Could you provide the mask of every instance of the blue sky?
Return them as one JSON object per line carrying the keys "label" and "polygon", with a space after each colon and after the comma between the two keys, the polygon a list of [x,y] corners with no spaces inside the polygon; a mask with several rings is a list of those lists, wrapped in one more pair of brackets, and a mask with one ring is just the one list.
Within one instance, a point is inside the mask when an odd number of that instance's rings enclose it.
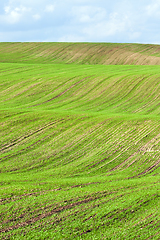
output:
{"label": "blue sky", "polygon": [[160,44],[160,0],[98,0],[99,1],[93,0],[0,0],[0,42],[11,41],[32,41],[67,42],[124,42],[147,43]]}

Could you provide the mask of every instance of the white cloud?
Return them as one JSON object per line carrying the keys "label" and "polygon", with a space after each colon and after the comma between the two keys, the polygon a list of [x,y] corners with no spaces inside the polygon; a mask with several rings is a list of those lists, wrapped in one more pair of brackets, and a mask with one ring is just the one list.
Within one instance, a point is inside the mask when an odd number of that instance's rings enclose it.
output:
{"label": "white cloud", "polygon": [[85,23],[93,22],[97,21],[96,22],[101,20],[105,18],[106,16],[106,10],[104,8],[89,6],[82,6],[80,7],[73,7],[72,10],[72,14],[78,22]]}
{"label": "white cloud", "polygon": [[129,21],[127,16],[121,16],[116,12],[115,12],[111,14],[110,13],[109,18],[108,18],[88,26],[84,27],[83,31],[87,37],[88,36],[91,39],[96,36],[98,41],[98,39],[103,39],[109,36],[113,36],[117,34],[122,33],[123,34],[129,27]]}
{"label": "white cloud", "polygon": [[159,16],[160,14],[160,0],[153,0],[155,1],[152,0],[152,3],[146,6],[146,11],[149,16]]}
{"label": "white cloud", "polygon": [[40,14],[34,14],[33,17],[35,20],[39,20],[41,18]]}
{"label": "white cloud", "polygon": [[[50,0],[0,0],[0,21],[1,37],[5,42],[5,37],[11,41],[31,41],[36,39],[42,41],[48,39],[48,41],[98,41],[104,42],[108,41],[113,42],[139,42],[158,43],[160,38],[159,28],[160,22],[160,0],[143,0],[139,1],[131,0],[112,0],[114,1],[106,0],[66,0],[62,1]],[[32,34],[27,34],[30,30]]]}
{"label": "white cloud", "polygon": [[27,8],[23,6],[21,6],[13,8],[10,6],[5,6],[4,9],[5,13],[2,17],[4,21],[9,23],[12,24],[18,23],[25,14],[26,12],[30,11],[30,8]]}
{"label": "white cloud", "polygon": [[47,5],[45,8],[46,13],[47,12],[51,12],[50,13],[54,12],[55,8],[55,6],[53,5]]}
{"label": "white cloud", "polygon": [[10,6],[6,6],[5,8],[4,6],[5,13],[8,14],[9,14],[9,13],[11,9],[11,7]]}

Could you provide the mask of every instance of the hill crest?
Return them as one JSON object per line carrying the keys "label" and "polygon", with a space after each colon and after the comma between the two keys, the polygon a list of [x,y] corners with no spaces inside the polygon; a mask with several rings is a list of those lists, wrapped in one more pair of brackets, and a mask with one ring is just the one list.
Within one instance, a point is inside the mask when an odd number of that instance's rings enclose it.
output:
{"label": "hill crest", "polygon": [[25,63],[62,63],[89,64],[115,65],[160,65],[160,45],[142,44],[102,43],[49,43],[33,42],[27,43],[23,42],[21,43],[0,43],[0,62]]}

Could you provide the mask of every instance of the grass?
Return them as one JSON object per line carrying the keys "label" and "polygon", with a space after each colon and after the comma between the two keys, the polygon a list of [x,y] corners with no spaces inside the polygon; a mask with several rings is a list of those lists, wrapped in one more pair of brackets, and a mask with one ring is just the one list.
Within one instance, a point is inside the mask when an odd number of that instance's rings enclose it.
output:
{"label": "grass", "polygon": [[56,63],[67,63],[86,64],[123,65],[160,65],[160,45],[142,44],[135,44],[113,43],[0,43],[0,62],[15,63],[41,63],[45,64]]}
{"label": "grass", "polygon": [[[116,44],[108,44],[26,43],[1,43],[0,70],[0,147],[1,151],[0,158],[0,197],[1,239],[156,239],[160,239],[159,230],[160,223],[159,212],[159,196],[160,136],[159,128],[160,108],[160,95],[159,66],[121,65],[120,54],[116,57],[119,65],[105,65],[104,55],[99,58],[97,52],[87,61],[81,57],[76,59],[76,51],[84,52],[88,47],[87,57],[98,48],[108,51]],[[156,58],[160,59],[158,53],[159,46],[147,45],[117,44],[116,46],[125,52],[133,50],[137,54],[147,55],[147,58],[154,57],[153,50],[157,51]],[[68,58],[67,50],[73,51],[72,57]],[[109,62],[113,56],[109,56]],[[37,54],[37,58],[32,58]]]}

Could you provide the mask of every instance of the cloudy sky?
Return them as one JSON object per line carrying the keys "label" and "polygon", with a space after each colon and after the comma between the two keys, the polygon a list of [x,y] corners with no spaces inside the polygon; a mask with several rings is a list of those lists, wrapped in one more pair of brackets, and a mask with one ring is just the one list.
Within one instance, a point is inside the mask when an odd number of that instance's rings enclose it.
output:
{"label": "cloudy sky", "polygon": [[20,42],[25,41],[44,41],[55,42],[59,41],[64,42],[127,42],[160,44],[160,0],[0,0],[0,42],[12,41],[16,41]]}

